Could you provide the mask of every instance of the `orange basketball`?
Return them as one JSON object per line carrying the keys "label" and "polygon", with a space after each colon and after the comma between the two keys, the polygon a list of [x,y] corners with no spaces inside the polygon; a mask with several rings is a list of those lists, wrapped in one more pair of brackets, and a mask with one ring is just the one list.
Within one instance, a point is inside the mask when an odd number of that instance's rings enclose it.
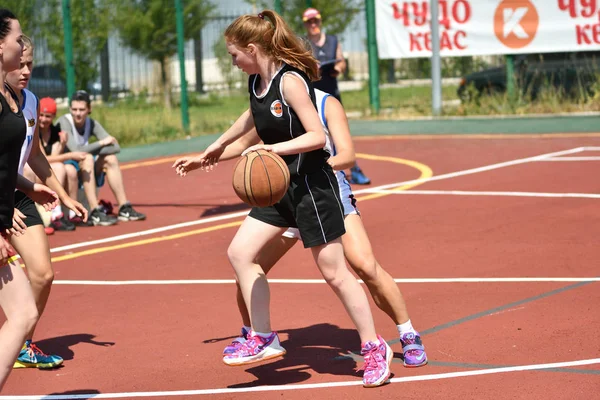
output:
{"label": "orange basketball", "polygon": [[263,150],[251,151],[239,159],[234,168],[233,177],[233,186],[234,190],[240,199],[251,206],[262,207],[270,206],[280,201],[288,189],[290,182],[290,175],[289,170],[284,160],[277,154]]}

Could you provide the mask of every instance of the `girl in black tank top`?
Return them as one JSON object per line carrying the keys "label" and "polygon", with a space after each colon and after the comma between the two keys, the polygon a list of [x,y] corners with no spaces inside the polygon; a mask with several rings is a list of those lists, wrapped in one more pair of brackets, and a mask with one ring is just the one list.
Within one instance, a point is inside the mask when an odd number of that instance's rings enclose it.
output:
{"label": "girl in black tank top", "polygon": [[[250,107],[256,130],[263,143],[270,145],[290,140],[299,137],[307,132],[294,109],[289,106],[283,97],[283,78],[289,74],[301,79],[313,105],[316,110],[314,90],[310,80],[303,71],[284,63],[268,85],[266,93],[260,94],[261,75],[257,74],[251,75],[249,79]],[[305,153],[282,155],[287,164],[292,176],[316,172],[325,166],[329,155],[322,147]]]}
{"label": "girl in black tank top", "polygon": [[[16,187],[18,167],[21,148],[26,135],[26,123],[21,109],[19,108],[17,112],[13,112],[5,97],[0,92],[0,103],[1,107],[0,118],[0,189],[0,228],[3,231],[8,228],[12,227],[12,222],[14,207],[14,192]],[[11,89],[6,86],[13,97],[18,108],[18,102]]]}
{"label": "girl in black tank top", "polygon": [[281,356],[286,352],[280,343],[277,333],[271,330],[269,311],[270,297],[266,275],[256,261],[266,257],[270,242],[277,239],[290,227],[298,227],[305,247],[311,248],[313,256],[323,276],[341,300],[357,327],[363,346],[365,361],[363,386],[379,386],[390,376],[391,349],[376,333],[370,308],[365,292],[346,266],[340,237],[345,233],[344,218],[337,181],[331,168],[326,162],[329,155],[323,149],[326,142],[325,133],[317,112],[311,80],[318,79],[318,65],[310,51],[275,12],[267,10],[255,16],[247,15],[237,18],[225,31],[226,44],[234,64],[249,75],[250,108],[214,143],[201,156],[181,158],[173,164],[178,174],[184,177],[188,172],[201,167],[212,168],[223,154],[227,146],[246,134],[253,135],[253,143],[264,142],[245,151],[264,149],[283,156],[290,170],[290,186],[280,202],[270,207],[253,208],[239,229],[229,247],[227,254],[236,274],[238,283],[251,318],[252,325],[250,330],[231,351],[224,351],[223,362],[229,365],[243,365]]}

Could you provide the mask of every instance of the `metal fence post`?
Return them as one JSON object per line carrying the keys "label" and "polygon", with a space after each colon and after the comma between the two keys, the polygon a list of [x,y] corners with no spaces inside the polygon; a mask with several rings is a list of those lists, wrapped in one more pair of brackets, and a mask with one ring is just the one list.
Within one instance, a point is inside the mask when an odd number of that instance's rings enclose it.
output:
{"label": "metal fence post", "polygon": [[102,101],[106,102],[110,100],[111,92],[111,87],[109,59],[109,45],[107,40],[103,47],[101,51],[100,58],[100,71],[101,93]]}
{"label": "metal fence post", "polygon": [[367,41],[369,70],[369,95],[371,108],[375,114],[378,114],[380,110],[379,75],[378,56],[376,32],[375,23],[376,23],[375,8],[375,0],[366,0],[365,5],[367,24]]}
{"label": "metal fence post", "polygon": [[202,30],[200,30],[198,37],[194,41],[194,55],[195,59],[196,79],[196,92],[201,93],[201,94],[205,93],[203,86],[203,59],[202,36]]}
{"label": "metal fence post", "polygon": [[439,27],[439,4],[438,0],[430,0],[431,10],[431,44],[432,48],[431,67],[432,91],[432,112],[433,116],[439,116],[442,112],[442,97],[441,74],[440,40]]}
{"label": "metal fence post", "polygon": [[184,40],[184,25],[183,12],[181,0],[175,0],[176,16],[177,43],[179,63],[180,65],[180,80],[181,102],[182,124],[185,132],[189,132],[190,128],[188,105],[187,83],[185,75],[185,63]]}
{"label": "metal fence post", "polygon": [[62,0],[63,26],[64,36],[65,61],[67,86],[67,96],[70,100],[75,91],[75,72],[73,58],[72,26],[70,8],[70,0]]}
{"label": "metal fence post", "polygon": [[514,55],[506,55],[506,85],[508,98],[511,103],[514,99],[515,90],[514,63]]}

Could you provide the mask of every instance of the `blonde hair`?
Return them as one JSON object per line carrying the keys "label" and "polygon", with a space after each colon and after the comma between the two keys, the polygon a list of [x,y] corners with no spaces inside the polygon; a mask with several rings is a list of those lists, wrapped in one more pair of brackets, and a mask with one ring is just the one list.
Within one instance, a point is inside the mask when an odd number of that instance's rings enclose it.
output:
{"label": "blonde hair", "polygon": [[299,38],[289,27],[280,15],[271,10],[265,10],[257,15],[244,15],[237,18],[226,30],[224,35],[227,40],[239,47],[245,47],[252,43],[261,47],[265,54],[298,69],[303,72],[313,81],[320,79],[318,62],[304,41]]}
{"label": "blonde hair", "polygon": [[24,50],[30,49],[33,53],[34,47],[33,42],[31,38],[23,34],[22,36],[22,40],[24,44],[23,52]]}

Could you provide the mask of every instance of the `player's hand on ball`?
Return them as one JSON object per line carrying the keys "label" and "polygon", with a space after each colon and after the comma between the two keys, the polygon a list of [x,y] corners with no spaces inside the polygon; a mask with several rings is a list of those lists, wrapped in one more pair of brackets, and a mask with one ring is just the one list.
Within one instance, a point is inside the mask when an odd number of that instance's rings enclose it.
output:
{"label": "player's hand on ball", "polygon": [[246,149],[240,156],[244,156],[250,152],[260,150],[264,150],[270,152],[274,152],[274,147],[273,145],[261,144],[257,144]]}

